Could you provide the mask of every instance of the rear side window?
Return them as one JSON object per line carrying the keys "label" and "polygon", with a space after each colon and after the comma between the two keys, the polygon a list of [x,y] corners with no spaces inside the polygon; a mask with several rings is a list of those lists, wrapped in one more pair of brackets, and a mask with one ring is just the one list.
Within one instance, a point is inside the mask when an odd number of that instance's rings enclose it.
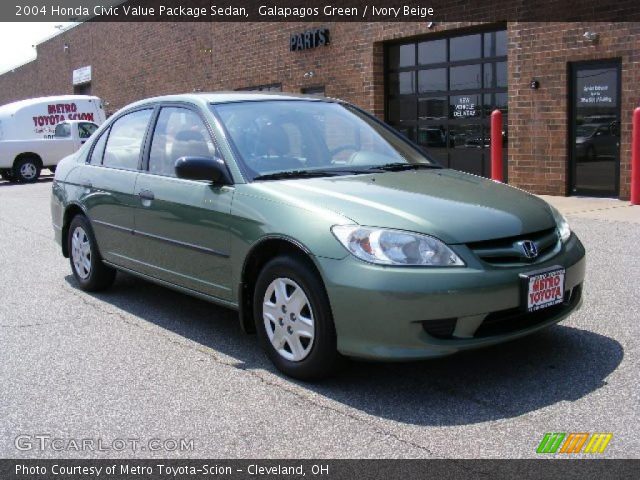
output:
{"label": "rear side window", "polygon": [[71,133],[70,129],[70,125],[67,123],[60,123],[55,127],[55,131],[54,136],[57,138],[65,138],[70,137]]}
{"label": "rear side window", "polygon": [[79,136],[80,139],[88,139],[96,130],[98,128],[96,124],[87,122],[83,122],[78,124],[78,128]]}
{"label": "rear side window", "polygon": [[103,165],[110,167],[132,170],[137,170],[145,133],[153,110],[149,109],[129,113],[118,119],[112,124],[111,129],[104,152]]}
{"label": "rear side window", "polygon": [[194,112],[188,109],[176,107],[163,107],[158,117],[152,140],[149,159],[149,172],[160,175],[175,176],[175,163],[178,158],[185,156],[210,157],[215,157],[215,148],[208,131],[202,119]]}
{"label": "rear side window", "polygon": [[92,151],[89,163],[93,165],[101,165],[108,136],[109,130],[105,130],[95,144]]}

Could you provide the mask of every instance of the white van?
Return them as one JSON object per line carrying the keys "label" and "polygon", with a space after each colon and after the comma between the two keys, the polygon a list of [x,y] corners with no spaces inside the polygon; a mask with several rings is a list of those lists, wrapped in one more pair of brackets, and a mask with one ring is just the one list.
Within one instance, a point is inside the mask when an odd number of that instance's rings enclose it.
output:
{"label": "white van", "polygon": [[57,124],[65,120],[83,120],[101,125],[106,119],[102,101],[99,97],[82,95],[64,95],[60,96],[43,97],[23,100],[0,106],[0,140],[23,140],[43,138],[52,138],[55,133],[55,128]]}
{"label": "white van", "polygon": [[101,99],[95,96],[73,95],[44,97],[15,102],[0,107],[0,176],[5,180],[25,182],[36,181],[42,168],[48,168],[53,171],[61,159],[77,150],[88,137],[106,118]]}

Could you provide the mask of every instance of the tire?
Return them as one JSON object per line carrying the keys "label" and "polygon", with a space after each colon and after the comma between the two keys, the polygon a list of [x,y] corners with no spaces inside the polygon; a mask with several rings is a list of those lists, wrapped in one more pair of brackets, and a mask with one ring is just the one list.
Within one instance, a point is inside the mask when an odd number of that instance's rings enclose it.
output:
{"label": "tire", "polygon": [[14,181],[11,169],[4,169],[0,170],[0,177],[4,180],[11,182],[13,182]]}
{"label": "tire", "polygon": [[68,232],[68,236],[67,240],[70,263],[73,274],[81,289],[85,291],[95,292],[109,288],[115,280],[116,272],[113,268],[109,267],[103,263],[102,258],[98,250],[97,243],[89,221],[84,215],[76,215],[72,220]]}
{"label": "tire", "polygon": [[268,262],[258,276],[254,291],[253,307],[256,330],[263,348],[274,365],[286,375],[303,380],[319,379],[335,372],[343,361],[337,350],[336,333],[329,303],[322,281],[312,267],[301,258],[290,256],[280,256]]}
{"label": "tire", "polygon": [[39,159],[34,156],[27,156],[15,161],[13,169],[13,176],[19,183],[32,183],[36,181],[40,175],[41,167]]}

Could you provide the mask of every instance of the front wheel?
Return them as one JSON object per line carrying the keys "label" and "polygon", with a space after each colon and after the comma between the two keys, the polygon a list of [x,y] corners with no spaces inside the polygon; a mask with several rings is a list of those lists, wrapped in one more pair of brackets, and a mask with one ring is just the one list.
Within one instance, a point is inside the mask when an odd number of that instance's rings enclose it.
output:
{"label": "front wheel", "polygon": [[32,156],[28,156],[16,161],[13,170],[13,176],[19,183],[31,183],[36,181],[40,175],[41,167],[38,158]]}
{"label": "front wheel", "polygon": [[109,287],[113,284],[116,274],[115,270],[109,267],[104,264],[98,250],[97,243],[90,224],[87,218],[83,215],[76,215],[71,222],[68,235],[68,248],[71,267],[73,274],[81,289],[87,291],[98,291],[103,290]]}
{"label": "front wheel", "polygon": [[304,260],[290,256],[282,256],[274,259],[267,263],[258,277],[254,294],[254,312],[256,328],[262,345],[270,359],[279,370],[292,377],[304,380],[309,380],[327,376],[336,370],[342,359],[337,350],[336,334],[328,299],[321,281],[314,269]]}

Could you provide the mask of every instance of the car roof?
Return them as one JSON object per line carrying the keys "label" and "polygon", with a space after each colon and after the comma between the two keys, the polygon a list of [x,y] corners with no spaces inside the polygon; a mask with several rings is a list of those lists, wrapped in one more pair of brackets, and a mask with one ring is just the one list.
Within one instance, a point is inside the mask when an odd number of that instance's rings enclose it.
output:
{"label": "car roof", "polygon": [[154,97],[139,101],[129,105],[124,108],[128,108],[161,102],[178,102],[185,101],[198,104],[216,104],[237,102],[252,101],[285,100],[294,100],[335,102],[336,100],[331,98],[308,95],[288,93],[267,92],[222,91],[224,92],[203,92],[161,96]]}

